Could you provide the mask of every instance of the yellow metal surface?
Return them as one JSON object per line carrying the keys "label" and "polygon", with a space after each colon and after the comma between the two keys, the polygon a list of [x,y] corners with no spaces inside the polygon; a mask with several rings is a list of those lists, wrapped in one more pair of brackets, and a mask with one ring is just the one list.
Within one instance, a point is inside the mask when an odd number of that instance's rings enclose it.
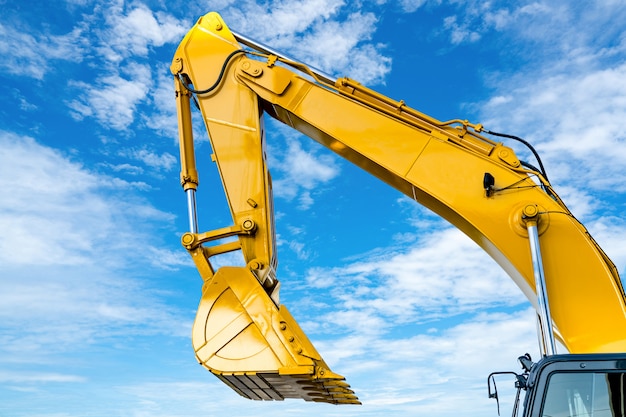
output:
{"label": "yellow metal surface", "polygon": [[198,175],[195,163],[195,156],[193,140],[193,129],[190,110],[190,99],[191,93],[185,89],[179,79],[175,77],[175,89],[178,112],[178,128],[180,140],[179,143],[180,148],[181,176],[181,184],[184,190],[193,189],[197,189],[198,181]]}
{"label": "yellow metal surface", "polygon": [[[172,70],[179,84],[188,79],[188,88],[211,91],[195,93],[207,129],[230,207],[239,244],[222,249],[204,248],[203,236],[220,236],[221,232],[200,234],[188,240],[201,243],[186,246],[206,283],[194,330],[194,345],[200,361],[229,385],[246,397],[267,399],[300,398],[333,402],[345,395],[356,402],[349,392],[333,395],[341,379],[331,379],[336,385],[318,385],[321,368],[328,375],[326,366],[284,307],[278,307],[271,179],[266,166],[262,117],[263,112],[298,130],[424,205],[464,232],[498,262],[536,307],[536,295],[529,243],[522,213],[528,206],[536,207],[544,268],[554,327],[570,353],[626,352],[626,309],[623,289],[617,271],[580,222],[576,220],[540,173],[523,168],[513,150],[478,134],[482,127],[459,120],[441,122],[344,78],[333,85],[318,79],[301,64],[291,68],[276,64],[280,57],[244,52],[218,14],[211,13],[201,18],[185,37],[175,54]],[[241,248],[247,268],[212,270],[209,259],[214,253]],[[486,194],[482,180],[487,173],[496,179],[492,190]],[[294,345],[281,329],[283,321],[298,343]],[[240,233],[249,220],[255,225],[254,230]],[[181,134],[181,141],[190,141],[190,135]],[[190,110],[179,105],[179,111],[184,114]]]}
{"label": "yellow metal surface", "polygon": [[305,400],[341,404],[346,403],[359,404],[358,400],[342,376],[332,373],[329,368],[290,314],[285,306],[277,307],[247,267],[221,267],[212,278],[205,283],[192,333],[192,343],[199,362],[244,397],[256,400],[282,400],[286,398],[301,398]]}

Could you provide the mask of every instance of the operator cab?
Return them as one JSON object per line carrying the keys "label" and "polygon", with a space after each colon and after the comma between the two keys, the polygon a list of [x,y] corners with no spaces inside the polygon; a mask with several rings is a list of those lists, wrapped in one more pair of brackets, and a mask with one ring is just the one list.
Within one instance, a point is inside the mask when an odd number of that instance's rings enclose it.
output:
{"label": "operator cab", "polygon": [[518,390],[518,399],[514,402],[517,405],[521,389],[527,391],[522,411],[514,407],[513,416],[536,417],[626,417],[626,354],[592,354],[570,355],[549,355],[533,365],[528,355],[521,357],[520,361],[525,371],[522,375],[509,372],[499,372],[491,374],[488,381],[490,398],[498,399],[493,380],[494,375],[507,373],[516,375],[516,386]]}

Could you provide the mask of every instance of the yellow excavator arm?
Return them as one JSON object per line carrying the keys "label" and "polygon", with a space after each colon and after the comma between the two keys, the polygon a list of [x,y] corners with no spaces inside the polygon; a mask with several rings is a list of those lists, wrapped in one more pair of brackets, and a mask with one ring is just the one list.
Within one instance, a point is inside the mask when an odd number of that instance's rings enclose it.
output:
{"label": "yellow excavator arm", "polygon": [[[551,312],[543,327],[554,327],[557,337],[571,353],[626,352],[626,313],[624,292],[616,268],[552,189],[544,173],[520,162],[513,150],[482,135],[483,127],[461,120],[441,122],[371,90],[348,78],[335,80],[231,32],[218,14],[212,12],[200,18],[178,47],[172,65],[177,97],[182,168],[181,181],[190,202],[190,231],[181,237],[204,281],[202,297],[193,329],[193,345],[199,362],[242,395],[254,399],[300,398],[333,403],[359,403],[357,398],[340,375],[333,373],[279,300],[271,178],[266,163],[263,113],[301,132],[435,212],[469,236],[503,268],[538,310],[542,306],[537,283],[538,254]],[[190,105],[192,99],[197,103],[207,129],[234,223],[210,232],[199,232],[195,220],[195,192],[198,182],[193,145]],[[214,268],[209,259],[215,255],[240,249],[247,266]],[[531,248],[540,241],[540,250]],[[229,236],[237,239],[222,243]]]}

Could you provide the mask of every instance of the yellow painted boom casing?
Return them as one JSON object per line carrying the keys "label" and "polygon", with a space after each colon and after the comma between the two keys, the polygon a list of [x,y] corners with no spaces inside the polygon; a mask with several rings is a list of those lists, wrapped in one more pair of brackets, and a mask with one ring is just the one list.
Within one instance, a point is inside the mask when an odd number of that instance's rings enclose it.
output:
{"label": "yellow painted boom casing", "polygon": [[[194,95],[204,119],[235,225],[211,232],[185,234],[182,238],[205,282],[193,334],[193,344],[200,361],[243,396],[260,399],[300,398],[335,403],[354,403],[358,401],[341,376],[333,374],[278,299],[271,180],[265,161],[262,114],[268,115],[301,132],[432,210],[469,236],[505,270],[536,308],[537,300],[527,225],[529,221],[537,225],[553,326],[560,341],[572,353],[626,352],[626,304],[621,281],[614,265],[581,224],[565,206],[542,173],[521,164],[513,150],[480,134],[482,127],[460,120],[441,122],[371,90],[345,77],[336,81],[262,48],[245,49],[216,12],[202,17],[181,42],[171,67],[176,80],[181,137],[182,181],[186,190],[193,187],[193,139],[190,133],[189,96]],[[230,250],[241,250],[247,267],[213,269],[208,258]],[[208,247],[207,243],[229,236],[237,236],[237,242]]]}

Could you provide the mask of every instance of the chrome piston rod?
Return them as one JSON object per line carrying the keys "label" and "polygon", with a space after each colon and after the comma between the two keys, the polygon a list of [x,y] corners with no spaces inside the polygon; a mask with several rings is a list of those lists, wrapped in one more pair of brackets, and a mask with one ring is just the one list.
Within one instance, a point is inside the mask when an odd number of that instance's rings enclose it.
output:
{"label": "chrome piston rod", "polygon": [[539,324],[540,342],[542,353],[547,356],[556,354],[556,347],[548,298],[545,278],[539,240],[539,235],[536,221],[527,221],[527,227],[536,288],[538,308]]}
{"label": "chrome piston rod", "polygon": [[186,192],[187,199],[188,213],[190,232],[196,234],[198,233],[197,207],[195,189],[187,189]]}

